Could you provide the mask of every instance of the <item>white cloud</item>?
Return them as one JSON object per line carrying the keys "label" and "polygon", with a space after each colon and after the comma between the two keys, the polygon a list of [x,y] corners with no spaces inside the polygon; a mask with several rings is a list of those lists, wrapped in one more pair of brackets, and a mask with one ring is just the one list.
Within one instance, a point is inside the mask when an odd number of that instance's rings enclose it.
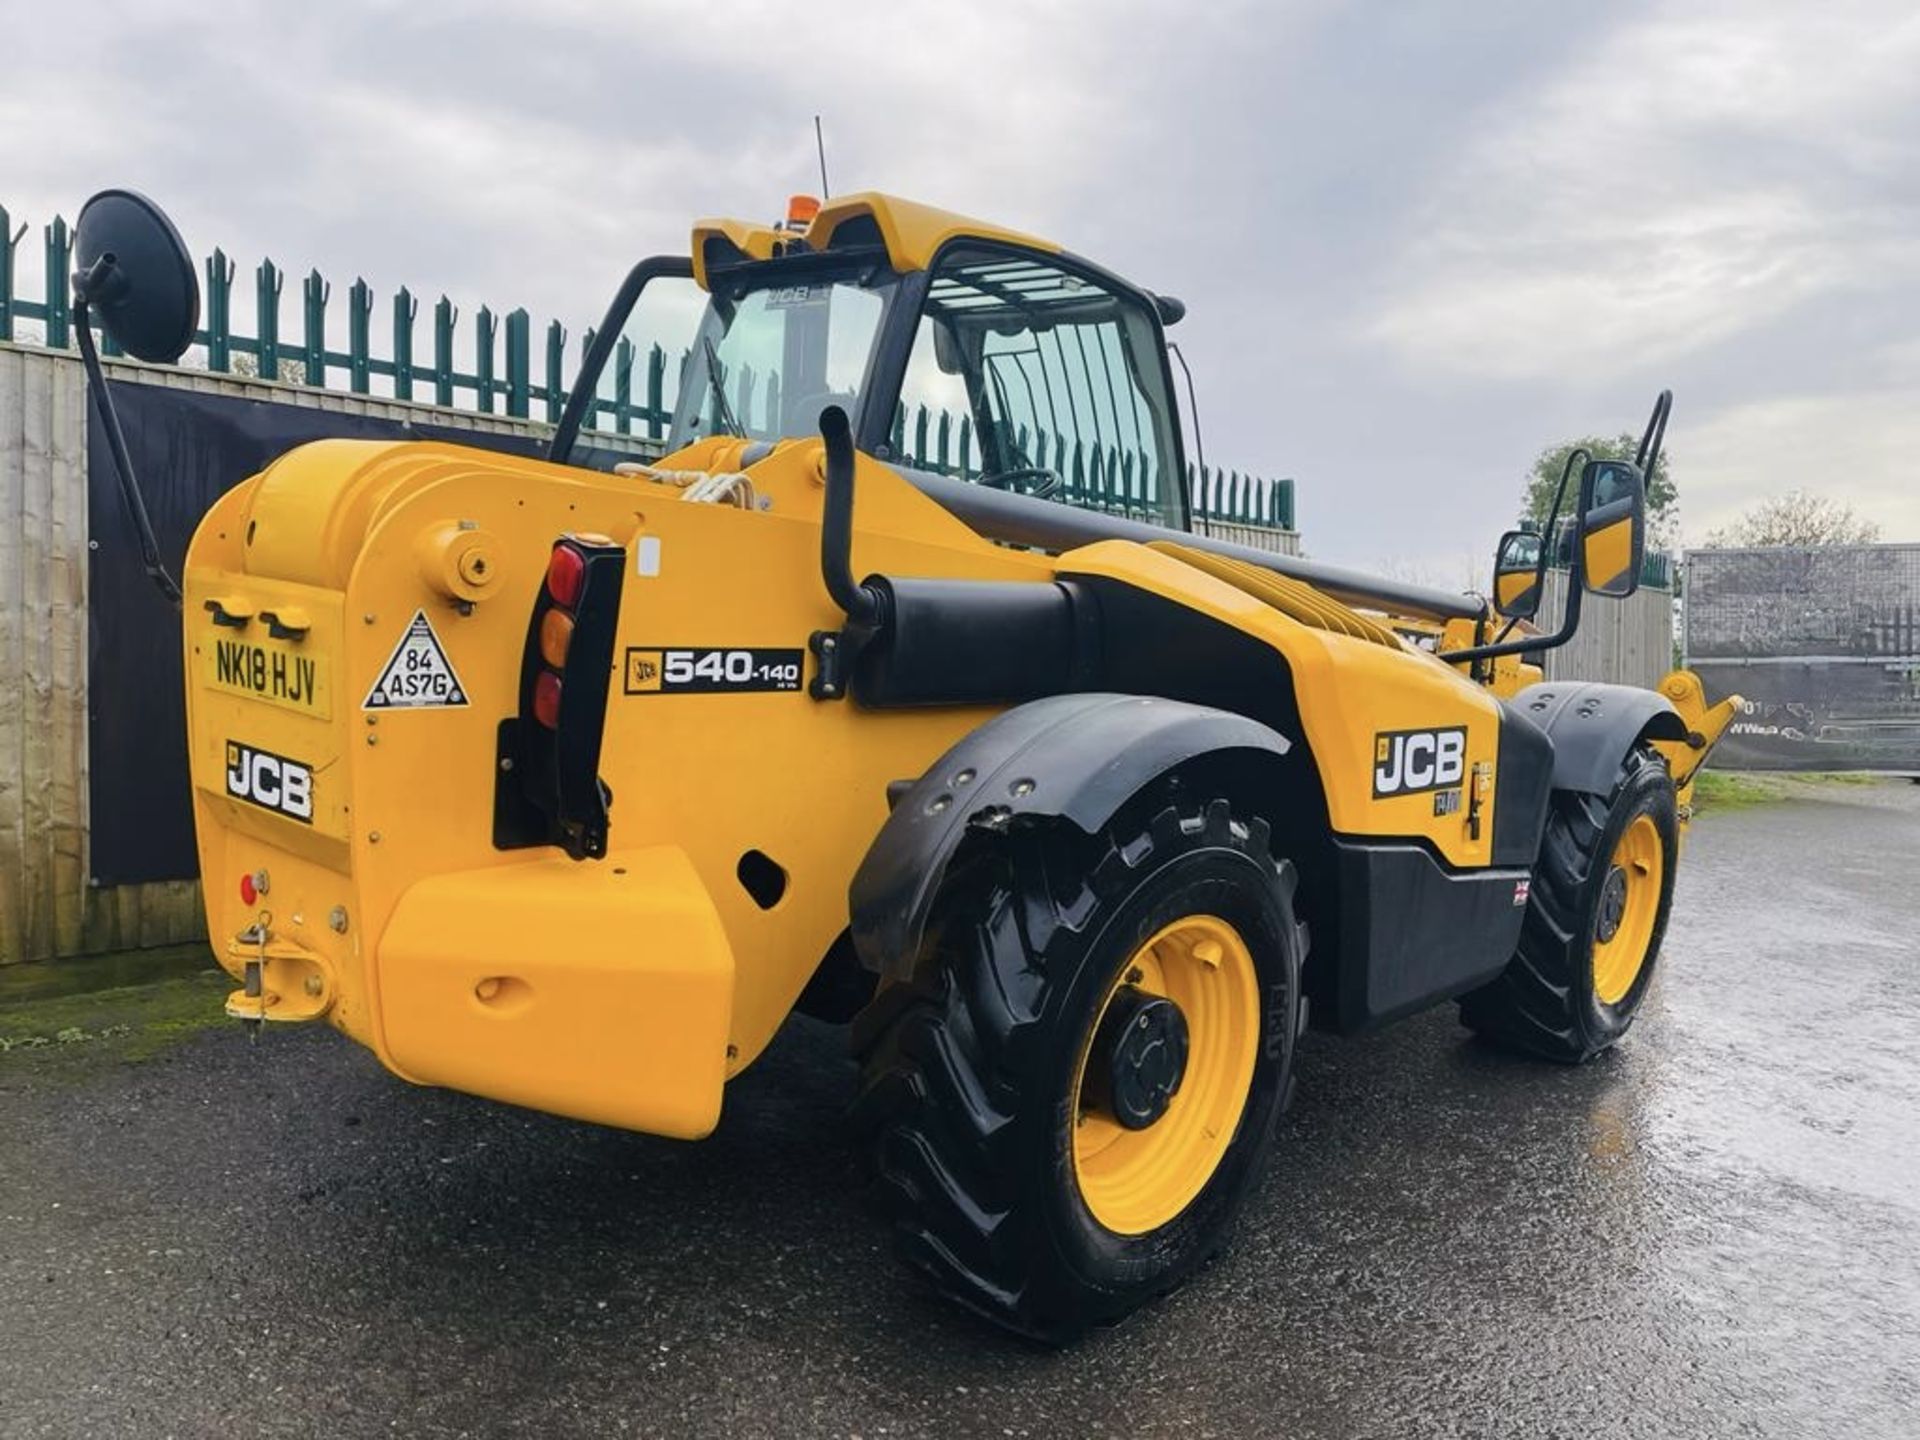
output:
{"label": "white cloud", "polygon": [[1729,408],[1688,430],[1684,451],[1683,516],[1687,538],[1695,544],[1760,499],[1798,487],[1833,497],[1880,525],[1888,541],[1920,541],[1920,404],[1914,385],[1831,396],[1798,396]]}
{"label": "white cloud", "polygon": [[[1484,560],[1542,446],[1636,423],[1657,380],[1681,392],[1674,456],[1689,526],[1794,479],[1818,454],[1793,436],[1831,412],[1854,431],[1848,482],[1896,493],[1902,412],[1920,386],[1891,372],[1920,288],[1920,13],[1900,4],[1675,1],[1574,11],[1451,0],[1403,8],[1308,0],[1194,7],[1131,0],[964,4],[718,0],[698,7],[577,0],[347,0],[305,9],[240,0],[100,0],[8,24],[9,70],[0,90],[0,201],[36,227],[102,184],[133,184],[165,203],[197,250],[219,243],[239,262],[234,321],[251,324],[251,266],[267,254],[290,270],[281,334],[297,330],[299,277],[312,265],[334,280],[333,324],[356,273],[375,288],[377,327],[398,284],[459,305],[463,357],[480,303],[561,319],[577,341],[633,259],[680,248],[696,215],[777,213],[787,193],[816,186],[811,115],[824,114],[835,189],[883,188],[1048,236],[1190,303],[1177,336],[1195,366],[1212,462],[1300,481],[1300,515],[1311,551],[1332,559],[1398,555],[1452,578],[1462,551]],[[1733,416],[1753,416],[1781,450],[1748,444]],[[38,230],[19,249],[27,285],[37,287]]]}
{"label": "white cloud", "polygon": [[1591,383],[1633,375],[1765,327],[1824,293],[1920,279],[1913,206],[1899,204],[1897,183],[1912,160],[1913,75],[1920,73],[1920,20],[1908,6],[1742,5],[1715,13],[1655,18],[1619,30],[1586,57],[1484,115],[1457,160],[1436,177],[1395,265],[1386,302],[1363,328],[1404,363],[1482,379],[1554,379],[1575,371]]}

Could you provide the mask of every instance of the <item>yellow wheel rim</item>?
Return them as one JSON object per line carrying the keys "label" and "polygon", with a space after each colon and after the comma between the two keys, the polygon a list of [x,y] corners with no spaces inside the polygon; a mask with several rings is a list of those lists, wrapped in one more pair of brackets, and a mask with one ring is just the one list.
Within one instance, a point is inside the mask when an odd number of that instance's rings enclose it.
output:
{"label": "yellow wheel rim", "polygon": [[1629,993],[1642,971],[1653,936],[1664,881],[1665,853],[1660,834],[1650,815],[1638,815],[1621,834],[1609,860],[1596,921],[1592,965],[1594,994],[1602,1004],[1616,1004]]}
{"label": "yellow wheel rim", "polygon": [[[1179,1216],[1209,1182],[1231,1143],[1245,1108],[1260,1045],[1259,985],[1252,955],[1236,928],[1211,915],[1192,915],[1169,924],[1148,939],[1118,971],[1082,1041],[1074,1079],[1073,1169],[1081,1196],[1092,1216],[1110,1232],[1131,1235],[1153,1231]],[[1158,1118],[1140,1130],[1123,1127],[1088,1085],[1088,1064],[1095,1037],[1117,996],[1129,987],[1173,1002],[1186,1019],[1188,1058],[1179,1086]]]}

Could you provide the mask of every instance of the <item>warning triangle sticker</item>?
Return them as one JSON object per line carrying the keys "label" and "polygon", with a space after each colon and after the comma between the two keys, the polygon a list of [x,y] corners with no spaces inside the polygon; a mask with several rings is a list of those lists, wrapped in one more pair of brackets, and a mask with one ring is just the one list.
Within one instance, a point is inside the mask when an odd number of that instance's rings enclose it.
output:
{"label": "warning triangle sticker", "polygon": [[448,708],[468,705],[466,694],[426,615],[423,609],[416,613],[364,701],[363,709],[416,708]]}

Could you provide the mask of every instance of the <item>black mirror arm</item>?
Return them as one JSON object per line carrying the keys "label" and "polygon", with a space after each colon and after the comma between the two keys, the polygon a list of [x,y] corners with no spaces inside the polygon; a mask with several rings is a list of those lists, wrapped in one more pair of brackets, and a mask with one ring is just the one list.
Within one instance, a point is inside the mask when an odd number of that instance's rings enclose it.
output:
{"label": "black mirror arm", "polygon": [[[1582,605],[1583,592],[1579,570],[1581,561],[1576,553],[1569,575],[1569,592],[1561,628],[1551,636],[1532,636],[1516,641],[1508,641],[1439,652],[1436,657],[1450,664],[1465,663],[1503,656],[1557,648],[1569,642],[1578,629]],[[1510,622],[1503,634],[1518,622]]]}
{"label": "black mirror arm", "polygon": [[92,336],[87,294],[76,276],[73,318],[92,404],[103,429],[124,502],[135,529],[145,573],[173,606],[180,608],[183,592],[162,561],[142,492],[134,473],[121,425],[107,391],[106,382]]}
{"label": "black mirror arm", "polygon": [[[1560,630],[1549,636],[1532,636],[1516,641],[1497,640],[1493,643],[1436,653],[1439,658],[1449,663],[1464,663],[1561,647],[1569,642],[1578,629],[1585,589],[1582,583],[1584,562],[1583,548],[1576,535],[1569,561],[1568,594]],[[1552,549],[1553,535],[1576,460],[1583,466],[1590,457],[1584,448],[1576,448],[1568,456],[1542,538],[1540,559],[1535,572],[1535,585],[1543,587]],[[1500,634],[1508,634],[1518,621],[1510,621]]]}
{"label": "black mirror arm", "polygon": [[1655,405],[1637,451],[1636,463],[1650,487],[1663,443],[1665,430],[1672,403],[1671,390],[1663,390],[1656,399]]}
{"label": "black mirror arm", "polygon": [[596,393],[599,378],[611,357],[633,309],[646,285],[658,278],[692,278],[691,260],[676,256],[656,256],[636,264],[619,287],[583,359],[548,448],[549,462],[567,464]]}

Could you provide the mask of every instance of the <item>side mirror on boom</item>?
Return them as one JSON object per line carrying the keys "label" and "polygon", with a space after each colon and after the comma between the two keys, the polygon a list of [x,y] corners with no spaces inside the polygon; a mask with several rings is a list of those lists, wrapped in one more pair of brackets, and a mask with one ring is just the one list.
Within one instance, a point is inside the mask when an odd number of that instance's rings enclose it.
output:
{"label": "side mirror on boom", "polygon": [[1503,534],[1496,551],[1492,607],[1503,618],[1511,621],[1530,620],[1537,614],[1541,603],[1545,565],[1545,553],[1542,537],[1534,531],[1514,530]]}
{"label": "side mirror on boom", "polygon": [[1621,460],[1589,460],[1583,469],[1580,491],[1581,578],[1588,593],[1623,599],[1637,591],[1645,550],[1645,479],[1638,466]]}
{"label": "side mirror on boom", "polygon": [[[1578,630],[1583,596],[1588,593],[1621,599],[1637,591],[1645,552],[1647,477],[1656,474],[1672,399],[1671,392],[1663,390],[1657,398],[1633,461],[1594,458],[1583,446],[1569,452],[1542,533],[1508,531],[1496,551],[1492,611],[1509,623],[1492,642],[1439,652],[1442,659],[1458,664],[1550,649],[1566,644]],[[1561,624],[1552,634],[1505,638],[1516,623],[1533,618],[1540,607],[1548,561],[1569,568],[1575,584],[1568,594]],[[1577,466],[1579,482],[1572,511],[1564,508]]]}

